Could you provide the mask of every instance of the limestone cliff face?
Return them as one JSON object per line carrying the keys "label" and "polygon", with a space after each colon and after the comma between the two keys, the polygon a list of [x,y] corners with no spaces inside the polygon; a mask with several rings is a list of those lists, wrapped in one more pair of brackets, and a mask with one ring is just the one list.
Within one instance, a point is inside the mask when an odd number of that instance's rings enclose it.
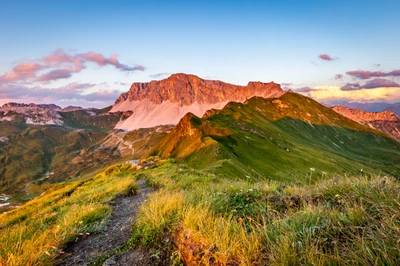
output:
{"label": "limestone cliff face", "polygon": [[335,106],[331,108],[336,112],[340,114],[361,124],[365,125],[383,132],[400,141],[400,119],[395,113],[391,111],[373,112],[366,112],[359,109],[351,109],[347,107]]}
{"label": "limestone cliff face", "polygon": [[158,81],[153,81],[146,83],[133,83],[129,91],[125,93],[121,94],[113,106],[111,112],[131,110],[133,114],[130,118],[115,127],[119,129],[131,130],[139,128],[146,128],[160,125],[173,124],[177,124],[186,113],[190,112],[199,117],[203,116],[206,111],[213,108],[220,109],[228,102],[244,102],[245,100],[254,96],[258,96],[267,98],[272,97],[278,97],[284,93],[279,84],[274,83],[250,82],[245,86],[240,86],[231,84],[216,80],[204,80],[194,75],[184,74],[174,74],[166,79]]}
{"label": "limestone cliff face", "polygon": [[196,102],[200,104],[213,104],[226,101],[243,101],[252,96],[262,96],[266,97],[279,96],[283,92],[280,85],[273,83],[249,82],[247,86],[242,86],[234,85],[220,81],[214,80],[204,80],[194,75],[180,74],[172,74],[169,78],[158,81],[153,81],[146,83],[133,83],[130,89],[127,93],[123,93],[117,100],[115,104],[128,100],[133,101],[139,101],[147,99],[156,104],[160,104],[166,101],[173,103],[179,103],[181,106],[186,105],[191,105]]}

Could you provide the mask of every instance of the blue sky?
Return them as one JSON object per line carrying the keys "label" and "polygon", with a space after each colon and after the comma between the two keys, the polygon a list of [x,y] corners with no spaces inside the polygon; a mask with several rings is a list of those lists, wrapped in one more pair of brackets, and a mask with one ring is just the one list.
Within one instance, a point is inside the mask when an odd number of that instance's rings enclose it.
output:
{"label": "blue sky", "polygon": [[[2,33],[0,41],[0,104],[11,100],[20,102],[29,101],[42,102],[51,101],[63,105],[105,106],[113,103],[117,94],[127,90],[132,82],[166,78],[170,73],[182,72],[196,74],[203,78],[217,79],[236,84],[247,84],[249,80],[284,83],[286,88],[299,89],[308,95],[322,101],[337,99],[356,101],[400,101],[400,74],[394,71],[400,69],[400,17],[400,1],[297,1],[155,1],[151,0],[121,1],[39,1],[4,1],[0,3],[0,29]],[[69,55],[68,61],[42,61],[50,55],[62,55]],[[77,68],[73,60],[79,60],[84,66]],[[29,64],[29,70],[17,67]],[[59,73],[61,69],[68,69],[68,73]]]}

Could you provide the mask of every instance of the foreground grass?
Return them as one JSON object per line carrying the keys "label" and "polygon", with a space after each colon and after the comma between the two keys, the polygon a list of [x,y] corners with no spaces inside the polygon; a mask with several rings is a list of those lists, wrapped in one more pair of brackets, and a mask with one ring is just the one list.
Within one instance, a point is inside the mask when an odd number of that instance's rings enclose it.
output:
{"label": "foreground grass", "polygon": [[400,260],[400,182],[394,178],[383,176],[334,176],[319,180],[311,184],[256,180],[246,177],[242,180],[221,179],[210,172],[198,171],[170,162],[156,168],[142,172],[153,185],[162,187],[143,206],[139,217],[135,224],[131,244],[148,245],[155,246],[159,243],[164,243],[163,239],[168,238],[174,242],[181,257],[187,264],[202,265],[396,265]]}
{"label": "foreground grass", "polygon": [[49,265],[54,264],[56,256],[60,254],[62,246],[74,239],[79,235],[92,233],[103,229],[106,224],[111,213],[111,208],[106,204],[119,195],[125,195],[136,189],[132,172],[128,166],[118,165],[109,168],[102,172],[84,181],[65,183],[57,185],[43,195],[31,201],[17,209],[0,215],[0,265]]}
{"label": "foreground grass", "polygon": [[242,178],[223,178],[211,170],[194,170],[185,165],[167,161],[154,168],[133,172],[126,166],[114,166],[86,180],[57,185],[38,198],[13,211],[0,215],[0,265],[54,265],[64,245],[80,235],[102,230],[106,224],[111,211],[107,203],[119,195],[127,194],[136,189],[134,179],[145,178],[155,187],[161,188],[145,202],[135,223],[132,237],[125,249],[131,246],[139,246],[154,253],[152,259],[169,252],[171,263],[181,264],[183,260],[187,265],[396,265],[400,259],[400,181],[386,176],[325,176],[316,180],[310,177],[306,181],[273,181],[247,175]]}

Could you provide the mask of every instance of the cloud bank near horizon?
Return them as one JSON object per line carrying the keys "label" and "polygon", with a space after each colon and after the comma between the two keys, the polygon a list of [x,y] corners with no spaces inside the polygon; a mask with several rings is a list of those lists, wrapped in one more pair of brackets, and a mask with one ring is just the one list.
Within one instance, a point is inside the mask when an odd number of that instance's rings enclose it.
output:
{"label": "cloud bank near horizon", "polygon": [[98,91],[87,93],[87,90],[95,87],[99,85],[88,83],[76,83],[74,82],[58,88],[48,88],[39,86],[33,87],[29,87],[19,84],[0,84],[0,105],[10,102],[27,103],[53,103],[63,107],[71,105],[76,105],[84,107],[91,107],[102,108],[113,104],[119,96],[121,92],[117,90],[109,89],[105,87],[101,88],[101,85]]}
{"label": "cloud bank near horizon", "polygon": [[356,83],[353,84],[347,84],[344,86],[318,86],[311,88],[306,89],[302,88],[298,89],[299,90],[294,89],[294,91],[301,93],[316,100],[320,102],[342,101],[366,103],[367,102],[386,102],[391,103],[400,102],[400,87],[386,87],[366,88],[370,85],[367,84],[363,85]]}

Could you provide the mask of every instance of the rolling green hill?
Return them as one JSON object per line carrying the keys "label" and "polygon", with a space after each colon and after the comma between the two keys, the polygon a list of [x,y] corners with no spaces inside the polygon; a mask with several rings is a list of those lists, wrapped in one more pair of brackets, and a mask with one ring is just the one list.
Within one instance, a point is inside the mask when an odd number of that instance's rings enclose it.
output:
{"label": "rolling green hill", "polygon": [[379,132],[361,125],[338,114],[326,107],[311,99],[295,93],[287,93],[279,98],[266,99],[257,97],[252,98],[243,103],[228,103],[223,110],[209,110],[202,119],[188,113],[170,133],[146,155],[157,155],[163,158],[173,157],[198,169],[208,169],[226,176],[267,177],[281,180],[305,178],[323,176],[330,172],[339,174],[364,172],[369,173],[388,173],[396,176],[400,176],[400,144]]}

